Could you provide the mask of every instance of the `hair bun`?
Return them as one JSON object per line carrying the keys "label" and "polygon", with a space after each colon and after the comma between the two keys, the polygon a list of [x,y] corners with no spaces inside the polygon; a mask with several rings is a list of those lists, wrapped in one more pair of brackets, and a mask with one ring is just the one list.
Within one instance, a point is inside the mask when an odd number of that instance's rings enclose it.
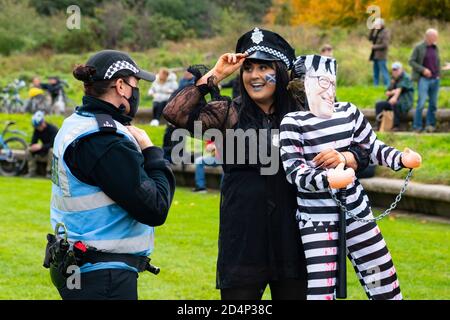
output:
{"label": "hair bun", "polygon": [[73,74],[76,79],[82,81],[86,83],[92,82],[92,79],[96,72],[96,70],[94,67],[83,65],[77,65],[73,70]]}

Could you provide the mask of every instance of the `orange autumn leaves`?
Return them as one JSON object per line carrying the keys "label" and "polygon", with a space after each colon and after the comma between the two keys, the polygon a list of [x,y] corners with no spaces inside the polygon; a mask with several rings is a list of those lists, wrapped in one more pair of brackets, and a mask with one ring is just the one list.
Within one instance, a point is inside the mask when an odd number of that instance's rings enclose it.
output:
{"label": "orange autumn leaves", "polygon": [[367,12],[367,9],[371,6],[378,6],[378,11],[382,18],[387,19],[391,16],[391,0],[357,0],[323,1],[301,0],[274,0],[271,8],[265,18],[265,21],[269,24],[275,24],[295,26],[300,25],[310,25],[319,26],[323,28],[337,26],[350,26],[358,23],[367,21],[372,16],[374,17],[375,11]]}

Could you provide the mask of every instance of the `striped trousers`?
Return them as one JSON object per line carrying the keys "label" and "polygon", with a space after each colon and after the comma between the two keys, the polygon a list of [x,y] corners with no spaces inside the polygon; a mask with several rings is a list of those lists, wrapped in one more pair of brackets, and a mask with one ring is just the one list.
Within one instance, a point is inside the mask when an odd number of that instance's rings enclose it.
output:
{"label": "striped trousers", "polygon": [[[392,259],[379,228],[375,222],[368,223],[355,221],[354,219],[347,219],[346,242],[347,254],[364,289],[369,299],[374,300],[401,300],[402,296]],[[300,221],[300,231],[306,257],[308,278],[308,285],[307,300],[331,300],[335,299],[337,268],[338,227],[336,222],[322,224],[309,221]]]}

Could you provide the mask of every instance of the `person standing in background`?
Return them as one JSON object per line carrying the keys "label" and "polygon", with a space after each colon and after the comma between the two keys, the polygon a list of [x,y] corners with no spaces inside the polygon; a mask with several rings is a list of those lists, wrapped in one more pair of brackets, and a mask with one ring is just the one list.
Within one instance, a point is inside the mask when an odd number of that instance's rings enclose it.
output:
{"label": "person standing in background", "polygon": [[371,54],[369,60],[373,61],[374,85],[377,86],[379,85],[379,81],[380,71],[383,79],[383,83],[385,87],[389,87],[390,80],[388,71],[387,66],[387,58],[388,50],[390,39],[390,32],[385,27],[384,20],[380,18],[376,18],[374,24],[374,28],[370,30],[369,39],[372,43],[372,49]]}
{"label": "person standing in background", "polygon": [[[425,127],[427,132],[435,132],[436,120],[435,114],[437,107],[438,94],[440,83],[440,63],[439,50],[437,45],[438,37],[438,30],[430,28],[426,31],[424,41],[415,47],[409,61],[409,63],[412,68],[412,79],[418,81],[418,100],[413,123],[413,130],[420,133],[423,129],[422,113],[425,103],[428,97],[429,103],[426,119],[426,125]],[[442,70],[447,70],[447,65],[444,69]]]}

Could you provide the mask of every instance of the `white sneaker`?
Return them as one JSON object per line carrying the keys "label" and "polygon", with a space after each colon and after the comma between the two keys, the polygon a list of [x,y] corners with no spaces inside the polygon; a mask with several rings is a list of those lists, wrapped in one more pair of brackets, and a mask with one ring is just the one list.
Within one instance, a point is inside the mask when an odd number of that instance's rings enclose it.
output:
{"label": "white sneaker", "polygon": [[150,126],[159,126],[159,121],[157,119],[153,119],[152,121],[151,119]]}

